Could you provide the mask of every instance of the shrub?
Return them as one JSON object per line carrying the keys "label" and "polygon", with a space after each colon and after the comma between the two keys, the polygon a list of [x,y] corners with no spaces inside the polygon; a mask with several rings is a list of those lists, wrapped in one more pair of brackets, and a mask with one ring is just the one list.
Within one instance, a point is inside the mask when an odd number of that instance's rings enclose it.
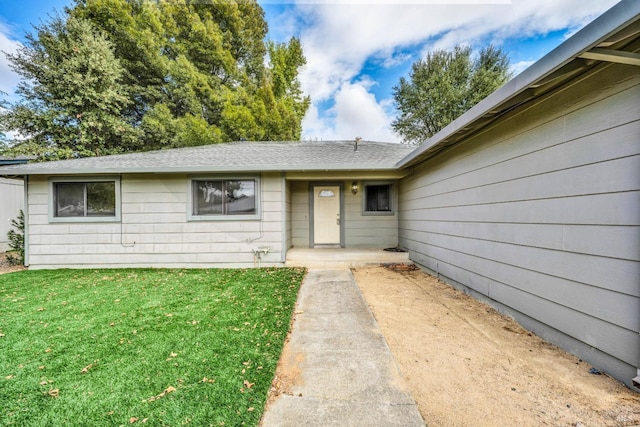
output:
{"label": "shrub", "polygon": [[11,225],[17,230],[9,230],[7,234],[9,241],[10,250],[7,254],[6,260],[12,265],[24,265],[24,255],[25,251],[24,242],[24,232],[25,228],[24,217],[24,212],[20,209],[18,217],[11,220]]}

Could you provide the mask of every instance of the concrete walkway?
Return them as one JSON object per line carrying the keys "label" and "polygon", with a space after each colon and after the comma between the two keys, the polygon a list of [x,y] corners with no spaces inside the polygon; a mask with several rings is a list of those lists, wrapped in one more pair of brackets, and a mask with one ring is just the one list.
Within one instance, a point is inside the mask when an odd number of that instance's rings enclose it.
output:
{"label": "concrete walkway", "polygon": [[262,427],[306,426],[425,426],[416,405],[405,386],[394,359],[349,270],[310,270],[302,285],[298,299],[295,320],[290,341],[286,344],[282,358],[285,377],[292,385],[267,408],[262,420]]}

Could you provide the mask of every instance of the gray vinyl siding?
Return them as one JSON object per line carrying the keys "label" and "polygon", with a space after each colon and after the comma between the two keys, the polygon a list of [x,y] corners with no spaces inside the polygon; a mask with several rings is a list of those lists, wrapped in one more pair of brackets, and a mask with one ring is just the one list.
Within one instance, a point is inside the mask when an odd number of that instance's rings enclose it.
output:
{"label": "gray vinyl siding", "polygon": [[[398,226],[397,205],[396,200],[393,200],[392,206],[394,210],[393,215],[384,215],[380,216],[372,215],[363,215],[363,190],[365,181],[359,181],[360,191],[354,196],[350,190],[351,186],[351,182],[345,182],[345,241],[345,247],[360,247],[379,248],[394,247],[398,245]],[[394,189],[392,195],[395,199],[397,186],[393,185]]]}
{"label": "gray vinyl siding", "polygon": [[640,79],[637,66],[607,65],[592,74],[537,102],[510,113],[499,122],[451,149],[417,166],[400,185],[400,245],[410,250],[412,259],[451,283],[464,289],[511,315],[538,334],[565,348],[630,385],[640,361],[640,98]]}
{"label": "gray vinyl siding", "polygon": [[282,202],[281,179],[279,174],[263,174],[260,184],[261,192],[261,220],[239,220],[187,221],[189,177],[185,175],[124,175],[121,179],[121,222],[105,223],[50,223],[48,216],[48,177],[31,176],[29,182],[29,244],[30,266],[35,269],[69,267],[79,268],[94,267],[249,267],[254,265],[253,247],[270,247],[270,252],[262,257],[262,265],[276,265],[281,263],[282,239]]}
{"label": "gray vinyl siding", "polygon": [[282,183],[284,191],[285,213],[284,223],[285,231],[285,244],[284,249],[285,254],[288,249],[292,247],[292,200],[290,183],[282,178]]}
{"label": "gray vinyl siding", "polygon": [[309,248],[309,243],[310,230],[309,227],[310,223],[309,204],[309,195],[308,182],[302,181],[290,181],[292,215],[291,213],[292,242],[292,247],[298,247]]}
{"label": "gray vinyl siding", "polygon": [[11,224],[11,220],[17,218],[21,209],[23,209],[24,191],[23,180],[11,179],[0,178],[0,253],[9,249],[9,242],[7,234],[10,230],[14,229]]}

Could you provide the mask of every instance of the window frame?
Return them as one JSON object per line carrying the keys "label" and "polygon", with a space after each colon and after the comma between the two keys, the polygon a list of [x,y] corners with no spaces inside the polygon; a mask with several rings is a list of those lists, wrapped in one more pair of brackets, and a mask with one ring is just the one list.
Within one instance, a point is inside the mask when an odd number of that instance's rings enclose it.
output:
{"label": "window frame", "polygon": [[[90,223],[113,222],[121,222],[121,178],[118,176],[62,176],[60,177],[50,177],[48,185],[49,189],[48,194],[48,217],[50,223]],[[64,217],[56,216],[56,183],[81,183],[86,184],[99,182],[114,182],[115,200],[115,216],[72,216]]]}
{"label": "window frame", "polygon": [[[261,180],[259,176],[253,175],[206,175],[202,176],[198,176],[190,176],[187,182],[187,192],[188,196],[187,211],[187,221],[238,221],[261,220]],[[254,189],[255,213],[251,214],[227,214],[223,213],[217,214],[198,215],[194,214],[194,198],[193,187],[194,183],[199,181],[220,181],[223,186],[226,181],[254,181]]]}
{"label": "window frame", "polygon": [[[396,198],[395,183],[391,181],[367,181],[362,183],[362,190],[361,188],[362,196],[362,216],[394,216],[395,214]],[[390,210],[386,211],[371,211],[367,210],[367,188],[371,186],[389,186],[389,200]]]}

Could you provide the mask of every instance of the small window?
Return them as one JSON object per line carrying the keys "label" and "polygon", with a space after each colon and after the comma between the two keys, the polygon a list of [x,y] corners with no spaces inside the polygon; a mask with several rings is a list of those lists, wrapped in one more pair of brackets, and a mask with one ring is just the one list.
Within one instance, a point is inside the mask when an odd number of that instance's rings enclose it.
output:
{"label": "small window", "polygon": [[119,220],[119,213],[118,198],[119,180],[115,179],[86,180],[74,179],[56,179],[51,182],[51,221],[114,221]]}
{"label": "small window", "polygon": [[208,217],[203,219],[228,216],[241,217],[252,217],[257,215],[257,181],[254,179],[244,179],[206,180],[192,180],[192,199],[191,214],[192,218],[201,217]]}
{"label": "small window", "polygon": [[393,215],[392,196],[392,184],[365,184],[364,189],[363,204],[364,202],[364,213],[371,215]]}

